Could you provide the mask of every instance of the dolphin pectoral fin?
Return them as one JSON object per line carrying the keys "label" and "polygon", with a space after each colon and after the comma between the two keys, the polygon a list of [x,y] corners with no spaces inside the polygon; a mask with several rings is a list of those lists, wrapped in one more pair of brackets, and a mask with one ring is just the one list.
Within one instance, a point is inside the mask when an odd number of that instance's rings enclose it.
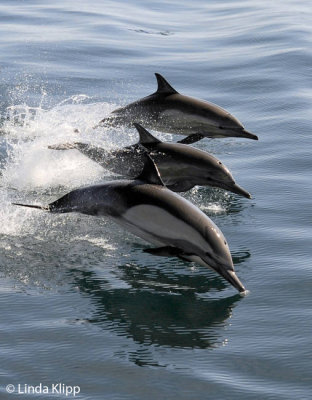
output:
{"label": "dolphin pectoral fin", "polygon": [[150,145],[154,144],[163,143],[155,137],[138,123],[134,123],[133,125],[134,125],[138,132],[140,137],[139,144],[142,144],[143,146],[146,144]]}
{"label": "dolphin pectoral fin", "polygon": [[144,155],[144,166],[142,171],[139,176],[138,176],[134,179],[138,180],[151,184],[165,186],[160,176],[158,169],[156,165],[150,156],[146,153]]}
{"label": "dolphin pectoral fin", "polygon": [[165,247],[154,248],[150,248],[142,250],[146,253],[152,254],[152,255],[168,257],[179,257],[183,255],[184,254],[183,250],[180,249],[175,247],[169,246],[163,246]]}
{"label": "dolphin pectoral fin", "polygon": [[178,182],[171,185],[166,185],[168,189],[169,189],[174,192],[185,192],[193,188],[195,185],[189,181],[184,181],[182,182]]}
{"label": "dolphin pectoral fin", "polygon": [[199,134],[195,133],[197,134],[192,134],[181,140],[176,143],[187,144],[191,144],[196,142],[204,138],[205,136],[201,134]]}
{"label": "dolphin pectoral fin", "polygon": [[156,94],[163,94],[167,95],[176,94],[178,93],[166,80],[163,76],[158,73],[155,73],[158,85],[158,90],[157,88]]}

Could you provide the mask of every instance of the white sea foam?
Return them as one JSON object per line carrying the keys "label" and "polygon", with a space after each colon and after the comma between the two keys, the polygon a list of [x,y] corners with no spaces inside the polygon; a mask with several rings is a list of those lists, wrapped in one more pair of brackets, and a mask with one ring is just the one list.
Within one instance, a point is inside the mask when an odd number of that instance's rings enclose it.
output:
{"label": "white sea foam", "polygon": [[[117,147],[117,139],[125,145],[129,144],[129,139],[121,130],[117,138],[113,131],[101,129],[93,130],[92,126],[114,109],[117,105],[106,103],[90,103],[90,99],[84,95],[77,95],[65,100],[48,111],[39,106],[36,108],[25,105],[17,105],[9,107],[5,116],[6,120],[2,127],[2,147],[6,150],[6,156],[2,162],[3,167],[0,182],[0,199],[2,206],[0,212],[0,233],[14,235],[34,233],[43,220],[47,221],[49,217],[44,217],[42,212],[19,208],[10,204],[14,202],[19,202],[41,204],[51,201],[51,192],[57,195],[59,191],[62,194],[76,187],[100,181],[107,175],[107,171],[76,150],[64,151],[58,151],[47,149],[50,144],[79,141],[100,145],[105,148]],[[74,130],[78,128],[79,132]]]}
{"label": "white sea foam", "polygon": [[204,205],[203,205],[200,207],[202,211],[208,211],[216,214],[221,213],[227,212],[226,211],[226,210],[221,204],[215,203],[208,203]]}
{"label": "white sea foam", "polygon": [[73,240],[84,240],[100,248],[102,248],[108,251],[113,251],[117,249],[116,247],[111,244],[107,238],[99,237],[91,237],[90,235],[86,235],[82,237],[81,236],[77,237],[74,237]]}

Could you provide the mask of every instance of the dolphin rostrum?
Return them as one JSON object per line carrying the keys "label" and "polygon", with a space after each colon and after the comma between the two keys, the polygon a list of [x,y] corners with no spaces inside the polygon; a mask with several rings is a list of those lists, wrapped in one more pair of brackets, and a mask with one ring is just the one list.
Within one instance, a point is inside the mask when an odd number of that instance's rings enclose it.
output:
{"label": "dolphin rostrum", "polygon": [[101,148],[79,142],[67,144],[62,144],[49,146],[49,148],[58,150],[77,149],[82,153],[105,168],[115,173],[132,178],[137,177],[144,167],[145,153],[148,153],[156,164],[163,181],[168,188],[176,192],[183,192],[189,190],[197,185],[218,187],[251,199],[251,195],[244,189],[235,183],[233,176],[225,165],[215,157],[203,151],[187,145],[179,143],[168,143],[162,142],[155,137],[140,125],[134,124],[140,135],[140,140],[137,144],[109,152]]}
{"label": "dolphin rostrum", "polygon": [[238,278],[235,273],[231,254],[227,243],[220,229],[199,209],[187,200],[166,188],[161,179],[156,166],[147,154],[143,170],[136,180],[120,180],[73,190],[62,197],[46,206],[29,205],[14,203],[16,205],[42,209],[54,213],[63,213],[76,212],[96,216],[107,216],[137,236],[156,246],[155,248],[146,249],[145,252],[155,255],[169,257],[174,256],[187,261],[193,261],[203,266],[212,268],[236,288],[240,292],[245,292],[245,288]]}
{"label": "dolphin rostrum", "polygon": [[193,143],[205,137],[217,138],[220,137],[243,137],[258,140],[257,136],[245,130],[243,126],[238,119],[222,108],[212,103],[206,101],[193,98],[178,93],[160,74],[156,73],[158,88],[156,92],[148,96],[113,111],[108,117],[101,120],[99,124],[94,127],[103,126],[130,126],[135,122],[139,123],[148,128],[163,132],[166,132],[188,136],[180,142],[188,144]]}

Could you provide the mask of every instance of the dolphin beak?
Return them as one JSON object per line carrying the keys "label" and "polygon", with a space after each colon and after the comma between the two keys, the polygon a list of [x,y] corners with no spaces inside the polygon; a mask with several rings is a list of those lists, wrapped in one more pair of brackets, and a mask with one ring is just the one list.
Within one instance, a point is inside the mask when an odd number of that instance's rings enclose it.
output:
{"label": "dolphin beak", "polygon": [[245,287],[244,287],[237,276],[234,271],[228,270],[224,268],[223,268],[219,270],[219,273],[232,285],[241,293],[246,291]]}
{"label": "dolphin beak", "polygon": [[252,197],[251,194],[241,187],[234,182],[230,184],[223,183],[218,181],[219,182],[215,183],[215,186],[237,194],[245,197],[249,199],[253,198]]}
{"label": "dolphin beak", "polygon": [[248,130],[243,129],[242,133],[241,131],[241,136],[244,137],[255,140],[258,140],[258,136],[255,135],[250,132],[246,131]]}
{"label": "dolphin beak", "polygon": [[241,195],[249,199],[253,198],[252,197],[250,193],[235,183],[228,188],[234,193]]}

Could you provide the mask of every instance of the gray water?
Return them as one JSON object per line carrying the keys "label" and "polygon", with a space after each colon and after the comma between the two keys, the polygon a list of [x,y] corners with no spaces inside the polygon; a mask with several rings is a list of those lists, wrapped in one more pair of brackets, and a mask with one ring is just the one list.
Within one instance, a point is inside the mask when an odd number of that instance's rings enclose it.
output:
{"label": "gray water", "polygon": [[[311,292],[312,284],[311,261],[311,135],[312,99],[311,66],[312,11],[309,1],[160,1],[108,1],[76,2],[68,0],[40,1],[2,0],[0,4],[0,111],[1,115],[0,158],[0,236],[0,309],[0,387],[1,399],[34,398],[32,394],[17,394],[18,385],[50,385],[58,383],[80,387],[80,399],[233,399],[311,399]],[[243,139],[205,139],[194,145],[215,155],[229,167],[239,184],[253,194],[251,201],[217,189],[195,188],[185,196],[206,212],[221,229],[229,242],[237,274],[251,293],[242,298],[222,278],[200,266],[173,259],[156,257],[143,253],[146,243],[106,220],[79,215],[50,215],[40,211],[13,207],[11,201],[46,204],[74,188],[111,178],[108,172],[75,150],[60,152],[49,150],[48,145],[73,141],[83,141],[109,149],[128,145],[138,141],[136,132],[128,129],[92,131],[91,127],[115,108],[156,91],[154,72],[162,73],[178,91],[219,104],[240,119],[248,130],[259,136],[259,142]],[[74,397],[51,393],[36,395],[41,399]],[[163,140],[178,140],[176,135],[156,134]],[[15,394],[6,393],[7,384],[15,385]]]}

